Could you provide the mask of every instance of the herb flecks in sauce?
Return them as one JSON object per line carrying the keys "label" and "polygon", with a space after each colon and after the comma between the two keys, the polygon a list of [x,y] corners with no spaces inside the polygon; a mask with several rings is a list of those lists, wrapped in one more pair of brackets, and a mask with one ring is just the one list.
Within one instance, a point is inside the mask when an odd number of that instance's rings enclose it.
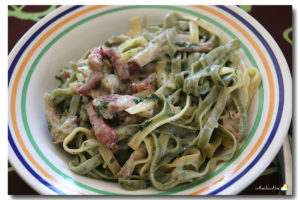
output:
{"label": "herb flecks in sauce", "polygon": [[133,101],[137,104],[144,101],[144,100],[148,99],[156,102],[160,101],[160,98],[155,94],[151,94],[150,96],[142,97],[138,99],[134,99]]}
{"label": "herb flecks in sauce", "polygon": [[96,109],[98,117],[102,116],[101,115],[101,111],[102,109],[106,109],[107,108],[107,104],[109,104],[109,101],[100,101],[100,102],[96,107]]}
{"label": "herb flecks in sauce", "polygon": [[152,120],[148,120],[146,121],[142,124],[137,125],[136,127],[137,131],[141,131],[152,123]]}

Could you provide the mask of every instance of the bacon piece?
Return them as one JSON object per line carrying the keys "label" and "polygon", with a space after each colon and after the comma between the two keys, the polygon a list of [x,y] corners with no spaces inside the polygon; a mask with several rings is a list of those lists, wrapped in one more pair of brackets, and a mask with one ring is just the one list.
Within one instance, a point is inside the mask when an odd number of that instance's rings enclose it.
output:
{"label": "bacon piece", "polygon": [[92,89],[96,87],[98,82],[101,80],[102,76],[103,76],[101,72],[99,72],[93,71],[88,78],[84,84],[78,89],[77,89],[76,93],[79,94],[85,94],[87,93]]}
{"label": "bacon piece", "polygon": [[136,84],[136,83],[131,84],[130,87],[130,92],[132,93],[136,93],[146,90],[152,85],[150,85],[154,80],[155,82],[155,80],[157,76],[156,72],[155,72],[151,74],[145,79],[140,83]]}
{"label": "bacon piece", "polygon": [[106,58],[110,61],[113,68],[115,74],[123,81],[130,81],[131,79],[128,66],[122,59],[118,53],[114,50],[110,48],[101,46],[99,47],[94,49],[88,57],[88,64],[90,69],[96,71],[102,71],[103,63],[103,59]]}
{"label": "bacon piece", "polygon": [[146,89],[139,92],[133,94],[133,96],[136,96],[134,97],[139,98],[151,95],[152,94],[156,91],[156,89],[153,85],[149,85]]}
{"label": "bacon piece", "polygon": [[102,117],[98,117],[97,113],[96,112],[93,107],[92,103],[90,103],[86,105],[86,109],[89,116],[89,119],[92,125],[95,132],[95,135],[99,142],[101,142],[101,143],[109,148],[114,149],[118,148],[117,144],[117,137],[115,129],[107,125]]}
{"label": "bacon piece", "polygon": [[101,46],[102,52],[103,57],[105,57],[109,59],[112,66],[115,74],[123,81],[130,81],[131,79],[129,71],[129,67],[128,66],[122,59],[118,53],[114,50],[110,48],[104,47],[106,48],[102,47]]}
{"label": "bacon piece", "polygon": [[89,56],[88,57],[88,63],[89,69],[97,71],[102,71],[103,64],[102,47],[100,47],[93,49],[93,50]]}
{"label": "bacon piece", "polygon": [[146,144],[142,144],[138,149],[134,151],[124,165],[119,172],[118,171],[117,177],[122,178],[126,178],[130,176],[134,170],[134,169],[136,165],[136,161],[143,159],[147,156],[147,149],[145,145]]}
{"label": "bacon piece", "polygon": [[106,101],[110,102],[106,105],[106,109],[107,109],[113,112],[119,112],[123,111],[128,108],[134,105],[136,105],[133,100],[137,98],[136,97],[128,95],[123,95],[114,94],[110,95],[107,95],[99,97],[93,100],[93,104],[96,108],[101,102],[102,101]]}
{"label": "bacon piece", "polygon": [[131,62],[128,63],[129,69],[129,71],[132,72],[140,72],[142,69],[139,65],[134,62],[129,61]]}

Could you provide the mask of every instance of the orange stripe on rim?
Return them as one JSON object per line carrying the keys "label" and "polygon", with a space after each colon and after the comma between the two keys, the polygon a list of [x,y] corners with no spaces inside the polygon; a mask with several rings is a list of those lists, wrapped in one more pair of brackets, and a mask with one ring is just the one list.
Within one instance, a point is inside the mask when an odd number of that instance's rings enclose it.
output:
{"label": "orange stripe on rim", "polygon": [[21,137],[18,127],[16,117],[15,102],[16,104],[17,87],[18,85],[22,74],[29,60],[34,53],[48,37],[64,25],[80,16],[99,8],[104,7],[104,5],[100,6],[93,6],[83,10],[79,11],[79,12],[72,15],[56,25],[41,37],[28,53],[21,64],[19,69],[16,75],[12,90],[11,101],[11,107],[10,105],[11,112],[11,116],[13,128],[17,139],[23,151],[23,152],[35,167],[46,177],[52,181],[53,181],[58,185],[74,193],[79,194],[84,194],[64,185],[58,180],[53,177],[39,165],[29,152],[24,143]]}
{"label": "orange stripe on rim", "polygon": [[[243,167],[250,159],[261,145],[267,133],[269,127],[271,123],[272,117],[274,110],[274,90],[273,79],[269,65],[266,58],[256,42],[254,40],[246,31],[231,19],[224,15],[208,7],[195,5],[193,6],[203,10],[204,10],[213,14],[217,16],[227,22],[240,32],[249,41],[256,51],[257,52],[265,67],[266,73],[267,73],[270,90],[270,98],[269,111],[268,113],[266,122],[262,132],[257,142],[254,147],[244,160],[227,176],[225,177],[227,178],[231,176]],[[204,192],[213,187],[219,183],[224,180],[224,177],[215,182],[211,185],[203,188],[195,192],[189,194],[192,195],[196,195]]]}

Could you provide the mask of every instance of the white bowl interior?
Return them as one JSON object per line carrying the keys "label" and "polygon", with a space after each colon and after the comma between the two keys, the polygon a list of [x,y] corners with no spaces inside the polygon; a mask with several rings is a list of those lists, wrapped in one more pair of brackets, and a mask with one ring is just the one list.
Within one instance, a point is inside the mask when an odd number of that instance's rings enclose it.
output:
{"label": "white bowl interior", "polygon": [[[66,34],[56,42],[49,49],[39,62],[32,75],[28,88],[26,109],[28,121],[31,133],[41,151],[51,163],[65,174],[78,181],[90,185],[99,185],[107,191],[125,193],[133,193],[120,189],[118,184],[109,182],[102,180],[95,180],[72,173],[68,166],[68,163],[71,157],[64,152],[59,146],[54,144],[47,128],[43,99],[44,92],[50,92],[60,84],[54,77],[63,66],[68,66],[69,61],[77,61],[87,50],[105,42],[112,34],[125,33],[129,30],[129,17],[138,16],[142,20],[146,12],[149,23],[161,23],[163,18],[171,10],[159,9],[137,9],[129,11],[125,10],[105,15],[91,20],[75,28]],[[249,110],[249,127],[251,128],[255,120],[258,104],[258,93],[257,93]],[[155,190],[135,191],[134,194],[150,193]],[[242,51],[240,51],[241,56],[249,63],[248,60]],[[224,37],[229,38],[221,29],[220,31]],[[184,12],[182,15],[186,15]]]}

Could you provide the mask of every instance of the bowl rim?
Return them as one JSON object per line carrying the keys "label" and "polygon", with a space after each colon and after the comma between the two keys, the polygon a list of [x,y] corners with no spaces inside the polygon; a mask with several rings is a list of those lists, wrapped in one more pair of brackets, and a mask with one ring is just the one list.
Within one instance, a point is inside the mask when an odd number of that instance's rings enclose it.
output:
{"label": "bowl rim", "polygon": [[[14,56],[15,51],[17,51],[24,41],[24,40],[30,36],[32,32],[38,28],[45,22],[47,22],[48,19],[52,17],[56,14],[64,11],[68,9],[69,7],[63,7],[65,6],[61,7],[52,12],[41,20],[42,21],[37,22],[32,28],[28,30],[24,36],[20,39],[13,49],[9,55],[9,62],[10,64],[13,62],[12,59],[15,55]],[[227,9],[233,12],[237,12],[242,15],[244,16],[251,17],[247,12],[246,14],[248,15],[243,14],[244,11],[241,12],[241,9],[234,7],[230,7],[230,9],[227,7],[223,6],[217,6],[217,8],[225,10]],[[286,131],[289,126],[291,118],[291,111],[290,113],[290,117],[287,117],[287,122],[288,120]],[[285,61],[286,67],[287,65],[285,59],[282,53],[279,48],[280,53],[281,53],[284,60],[284,61],[280,60],[283,62]],[[20,169],[16,168],[17,172],[22,176],[21,169],[20,172],[18,170]],[[274,42],[276,46],[277,45],[273,38],[272,37],[268,39],[273,39],[273,44]],[[37,185],[33,185],[36,190],[40,188],[36,186]],[[44,193],[44,191],[39,191],[37,192]],[[256,21],[253,21],[259,23],[253,18],[251,19]],[[279,151],[273,151],[276,152],[273,154],[275,154]],[[279,149],[281,145],[279,145],[278,150],[280,150]],[[14,167],[13,162],[11,162],[11,163]],[[26,181],[27,179],[28,178],[23,179]],[[270,163],[271,161],[273,159],[270,159]],[[256,177],[252,179],[255,180]],[[74,8],[75,7],[70,7],[70,8]],[[264,31],[266,31],[263,27]],[[11,69],[10,67],[9,72]],[[8,77],[11,78],[11,76]],[[290,77],[289,77],[290,79],[292,78]],[[29,184],[29,185],[33,186],[30,184]],[[245,188],[247,186],[246,184]]]}

